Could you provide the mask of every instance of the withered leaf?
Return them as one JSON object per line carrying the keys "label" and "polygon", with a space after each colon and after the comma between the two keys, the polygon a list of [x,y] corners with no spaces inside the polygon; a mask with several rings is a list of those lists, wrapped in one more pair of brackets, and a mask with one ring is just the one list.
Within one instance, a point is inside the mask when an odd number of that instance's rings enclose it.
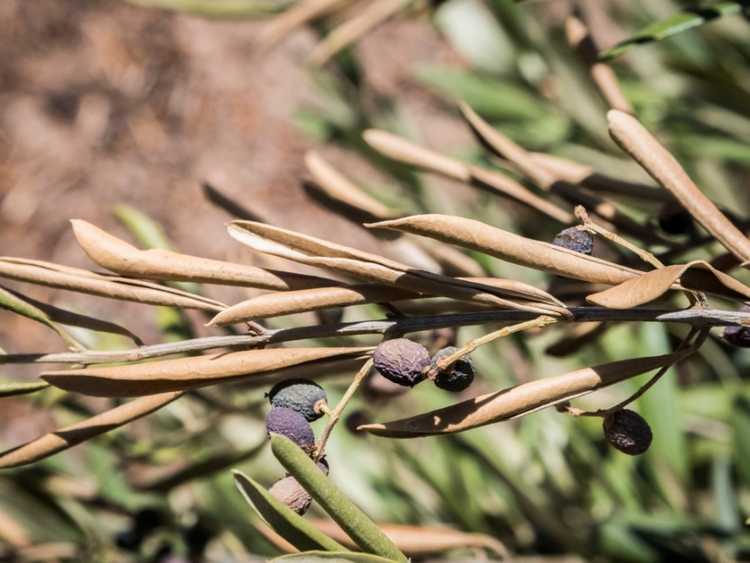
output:
{"label": "withered leaf", "polygon": [[651,271],[606,290],[589,295],[586,300],[594,304],[614,309],[627,309],[648,303],[662,296],[679,281],[682,287],[689,289],[711,293],[742,301],[750,300],[750,288],[728,275],[714,268],[706,261],[694,261],[686,264],[668,266]]}
{"label": "withered leaf", "polygon": [[483,395],[446,407],[408,418],[384,423],[363,425],[358,429],[382,436],[396,438],[407,438],[454,433],[521,416],[583,395],[674,362],[684,357],[684,353],[673,354],[624,360],[578,370],[558,376],[541,379]]}
{"label": "withered leaf", "polygon": [[618,110],[610,110],[607,115],[610,133],[614,140],[644,168],[656,181],[673,194],[683,207],[718,240],[728,249],[744,261],[750,260],[750,241],[718,208],[698,187],[690,178],[676,159],[634,116]]}
{"label": "withered leaf", "polygon": [[501,293],[489,286],[470,281],[414,269],[395,261],[348,247],[285,229],[250,221],[233,221],[228,228],[229,234],[238,241],[258,251],[315,266],[337,270],[368,281],[388,284],[407,290],[430,295],[451,297],[456,299],[481,302],[503,307],[557,315],[566,314],[566,309],[542,303],[522,303],[500,297]]}
{"label": "withered leaf", "polygon": [[108,298],[157,305],[174,306],[183,308],[216,311],[224,308],[223,303],[197,295],[139,280],[127,280],[105,276],[84,270],[37,261],[6,257],[0,257],[0,277]]}
{"label": "withered leaf", "polygon": [[27,443],[9,450],[0,454],[0,468],[7,468],[30,464],[70,448],[80,443],[107,432],[151,413],[173,401],[181,396],[182,392],[172,392],[144,397],[131,401],[83,421],[46,434]]}
{"label": "withered leaf", "polygon": [[548,243],[531,239],[467,218],[434,214],[427,214],[380,222],[368,225],[373,228],[389,228],[421,235],[480,251],[511,262],[560,275],[593,283],[617,284],[639,275],[640,271],[594,257],[582,254]]}
{"label": "withered leaf", "polygon": [[42,379],[59,388],[94,396],[115,397],[142,396],[169,391],[184,390],[211,385],[245,377],[265,375],[289,367],[327,360],[349,358],[366,354],[372,349],[367,347],[332,348],[283,348],[254,350],[192,357],[129,365],[106,367],[95,366],[77,369],[50,371],[41,374]]}
{"label": "withered leaf", "polygon": [[337,285],[337,282],[313,276],[284,272],[273,272],[251,266],[187,255],[164,249],[141,250],[83,220],[72,220],[71,223],[78,243],[92,260],[104,268],[122,275],[140,278],[168,281],[187,281],[253,287],[264,289],[283,290]]}

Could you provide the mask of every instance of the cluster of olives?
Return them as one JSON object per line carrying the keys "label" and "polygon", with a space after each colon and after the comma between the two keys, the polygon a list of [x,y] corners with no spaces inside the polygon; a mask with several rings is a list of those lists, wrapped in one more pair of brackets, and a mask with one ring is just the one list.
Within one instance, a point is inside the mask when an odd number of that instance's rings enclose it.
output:
{"label": "cluster of olives", "polygon": [[[373,355],[373,364],[379,373],[389,380],[402,386],[413,387],[425,379],[441,359],[446,358],[458,350],[454,347],[446,347],[440,350],[431,358],[427,349],[419,343],[403,338],[399,338],[385,341],[378,345]],[[438,388],[453,392],[461,392],[470,386],[474,378],[474,371],[471,361],[468,357],[463,357],[444,370],[436,369],[436,374],[433,381]]]}
{"label": "cluster of olives", "polygon": [[[277,383],[267,395],[272,408],[266,416],[266,426],[268,433],[280,434],[290,439],[311,456],[315,451],[315,436],[310,423],[320,418],[327,407],[327,396],[325,390],[314,382],[302,379],[289,379]],[[273,496],[299,514],[305,514],[313,499],[294,477],[288,475],[275,483],[269,490]],[[328,465],[325,459],[320,459],[317,464],[321,471],[328,475]]]}

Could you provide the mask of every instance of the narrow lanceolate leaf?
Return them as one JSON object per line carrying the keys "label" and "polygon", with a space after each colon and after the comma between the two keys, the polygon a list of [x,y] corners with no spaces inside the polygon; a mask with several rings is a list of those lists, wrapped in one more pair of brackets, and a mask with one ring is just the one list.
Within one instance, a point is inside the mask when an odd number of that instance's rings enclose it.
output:
{"label": "narrow lanceolate leaf", "polygon": [[[250,299],[229,307],[218,314],[210,321],[208,325],[226,325],[251,320],[318,310],[333,307],[342,307],[368,303],[382,303],[422,298],[422,295],[389,286],[376,284],[361,284],[346,287],[322,288],[267,294]],[[551,295],[535,287],[516,281],[497,278],[460,278],[492,287],[514,298],[518,298],[520,302],[539,302],[561,307],[565,306]]]}
{"label": "narrow lanceolate leaf", "polygon": [[694,261],[687,264],[667,266],[644,274],[609,289],[587,296],[587,301],[602,306],[615,309],[627,309],[647,303],[659,298],[672,288],[678,281],[683,288],[711,293],[742,301],[750,301],[750,288],[728,275],[714,268],[706,261]]}
{"label": "narrow lanceolate leaf", "polygon": [[258,251],[313,266],[331,269],[368,281],[382,283],[408,290],[429,295],[450,297],[461,300],[492,304],[498,306],[555,315],[566,314],[564,309],[544,304],[533,304],[519,303],[502,297],[502,292],[486,285],[436,274],[412,268],[393,260],[306,235],[260,223],[248,221],[233,221],[228,228],[228,232],[235,240]]}
{"label": "narrow lanceolate leaf", "polygon": [[346,548],[316,528],[295,512],[274,497],[262,486],[239,471],[233,471],[235,484],[245,499],[263,520],[277,533],[296,548],[300,550],[321,550],[339,552],[346,552]]}
{"label": "narrow lanceolate leaf", "polygon": [[[52,305],[35,300],[27,296],[22,296],[25,301],[36,307],[48,316],[53,322],[65,325],[79,327],[98,332],[102,332],[121,335],[129,338],[139,345],[142,345],[142,340],[128,329],[124,327],[111,322],[66,310]],[[17,296],[22,297],[19,293],[11,290],[7,290]]]}
{"label": "narrow lanceolate leaf", "polygon": [[321,288],[275,293],[258,296],[229,307],[218,314],[210,321],[210,325],[226,325],[244,321],[311,311],[334,307],[348,306],[366,303],[399,301],[405,299],[414,299],[420,295],[389,286],[373,284],[363,284],[346,287]]}
{"label": "narrow lanceolate leaf", "polygon": [[676,13],[663,20],[651,24],[641,30],[600,55],[600,60],[610,60],[619,56],[633,46],[662,40],[672,36],[703,25],[721,17],[740,14],[746,2],[740,1],[729,1],[727,2],[720,2],[711,6]]}
{"label": "narrow lanceolate leaf", "polygon": [[582,254],[544,242],[526,238],[474,220],[460,217],[435,214],[427,214],[380,222],[368,225],[373,228],[388,228],[425,236],[480,251],[505,260],[533,268],[592,283],[617,284],[639,275],[640,271],[594,257]]}
{"label": "narrow lanceolate leaf", "polygon": [[[420,557],[456,549],[469,548],[482,548],[487,549],[504,558],[508,555],[507,550],[500,541],[492,537],[482,534],[467,533],[447,527],[427,526],[414,526],[384,523],[378,523],[378,527],[391,539],[402,552],[411,557]],[[335,522],[328,520],[310,520],[311,524],[345,546],[352,548],[357,547],[341,528]]]}
{"label": "narrow lanceolate leaf", "polygon": [[222,303],[200,296],[143,281],[109,277],[86,271],[37,261],[5,257],[0,257],[0,277],[113,299],[138,302],[146,304],[172,306],[190,309],[198,309],[217,312],[225,307]]}
{"label": "narrow lanceolate leaf", "polygon": [[178,392],[172,392],[145,397],[134,400],[78,423],[54,431],[29,442],[0,454],[0,468],[7,468],[30,464],[70,448],[94,437],[112,430],[155,411],[180,397],[182,393]]}
{"label": "narrow lanceolate leaf", "polygon": [[49,387],[49,383],[42,381],[19,381],[15,382],[7,381],[0,381],[0,398],[27,394],[34,393]]}
{"label": "narrow lanceolate leaf", "polygon": [[518,182],[498,172],[467,164],[416,145],[402,138],[387,132],[378,130],[366,130],[363,135],[364,140],[377,151],[393,159],[449,178],[468,183],[488,191],[511,198],[555,220],[565,224],[571,223],[574,219],[571,213],[538,196]]}
{"label": "narrow lanceolate leaf", "polygon": [[294,561],[308,563],[393,563],[392,559],[382,557],[366,553],[338,552],[307,551],[302,553],[290,554],[277,557],[269,561],[276,562]]}
{"label": "narrow lanceolate leaf", "polygon": [[394,213],[387,207],[366,193],[327,162],[316,152],[310,150],[305,157],[305,163],[308,170],[319,187],[326,195],[335,200],[357,209],[377,219],[385,219],[393,217]]}
{"label": "narrow lanceolate leaf", "polygon": [[186,255],[159,248],[147,250],[141,250],[85,221],[79,220],[72,220],[73,231],[79,244],[90,258],[102,267],[122,275],[140,278],[167,281],[187,281],[253,287],[264,289],[281,290],[337,285],[337,282],[316,277],[284,272],[273,272],[250,266]]}
{"label": "narrow lanceolate leaf", "polygon": [[68,346],[74,349],[81,349],[82,347],[73,336],[68,333],[65,329],[59,326],[43,311],[19,295],[0,286],[0,308],[8,310],[42,324],[46,326],[59,335]]}
{"label": "narrow lanceolate leaf", "polygon": [[325,475],[299,446],[284,436],[274,434],[271,439],[272,449],[275,456],[285,468],[356,543],[363,551],[398,561],[407,562],[406,558],[393,543],[364,512],[351,502]]}
{"label": "narrow lanceolate leaf", "polygon": [[666,189],[670,191],[685,209],[707,230],[729,250],[743,261],[750,260],[750,241],[718,208],[709,198],[705,196],[677,161],[657,139],[633,116],[617,110],[612,110],[607,114],[610,133],[616,142],[629,154],[658,182]]}
{"label": "narrow lanceolate leaf", "polygon": [[266,375],[285,368],[323,361],[361,356],[370,351],[367,347],[353,348],[284,348],[255,350],[175,359],[141,364],[106,367],[95,366],[87,368],[44,372],[40,377],[57,387],[67,390],[96,396],[115,397],[143,396],[161,392],[183,390],[206,386],[246,377]]}
{"label": "narrow lanceolate leaf", "polygon": [[630,359],[578,370],[558,376],[541,379],[483,395],[443,408],[409,418],[383,423],[363,425],[358,429],[381,436],[397,438],[407,438],[454,433],[517,417],[578,397],[679,360],[686,355],[676,354]]}

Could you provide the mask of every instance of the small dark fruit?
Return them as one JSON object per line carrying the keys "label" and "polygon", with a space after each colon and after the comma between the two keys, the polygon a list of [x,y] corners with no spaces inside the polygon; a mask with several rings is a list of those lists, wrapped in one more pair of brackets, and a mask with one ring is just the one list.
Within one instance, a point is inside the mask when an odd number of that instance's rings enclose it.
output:
{"label": "small dark fruit", "polygon": [[603,423],[603,428],[606,440],[617,449],[629,455],[639,455],[648,450],[652,441],[652,432],[648,423],[644,418],[634,411],[626,409],[622,409],[605,415]]}
{"label": "small dark fruit", "polygon": [[672,235],[681,235],[688,234],[694,229],[694,223],[691,214],[676,202],[667,202],[660,211],[658,217],[658,223],[661,229],[666,233]]}
{"label": "small dark fruit", "polygon": [[321,417],[323,413],[321,407],[326,404],[327,398],[326,392],[321,386],[314,382],[302,379],[291,379],[276,383],[268,394],[269,401],[273,407],[280,407],[289,408],[296,411],[304,416],[309,423]]}
{"label": "small dark fruit", "polygon": [[268,432],[282,435],[290,439],[307,452],[312,452],[315,446],[315,437],[312,429],[305,417],[296,411],[289,408],[281,407],[273,407],[266,416],[266,427]]}
{"label": "small dark fruit", "polygon": [[275,498],[290,508],[298,514],[303,515],[310,507],[312,500],[311,496],[293,476],[287,476],[274,483],[269,489],[269,493]]}
{"label": "small dark fruit", "polygon": [[593,235],[588,231],[575,227],[569,227],[558,233],[554,238],[552,244],[583,254],[591,255],[593,248]]}
{"label": "small dark fruit", "polygon": [[[470,386],[474,379],[474,370],[471,360],[468,356],[464,356],[445,370],[438,371],[434,381],[436,386],[447,391],[456,392],[461,392]],[[440,360],[451,355],[457,351],[457,348],[450,346],[442,349],[435,354],[432,360],[434,366]]]}
{"label": "small dark fruit", "polygon": [[723,337],[725,341],[734,346],[746,348],[750,346],[750,327],[738,326],[728,326],[724,328]]}
{"label": "small dark fruit", "polygon": [[373,355],[374,366],[381,375],[393,382],[403,386],[412,387],[422,381],[425,376],[424,372],[430,365],[430,356],[426,348],[420,344],[404,338],[399,338],[381,342],[377,347]]}

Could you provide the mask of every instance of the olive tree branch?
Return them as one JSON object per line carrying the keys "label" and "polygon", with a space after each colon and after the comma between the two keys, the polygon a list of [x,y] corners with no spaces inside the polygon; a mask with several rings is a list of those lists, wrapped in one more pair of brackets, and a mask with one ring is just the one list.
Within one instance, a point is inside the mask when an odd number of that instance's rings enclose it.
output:
{"label": "olive tree branch", "polygon": [[[489,310],[485,311],[449,314],[416,316],[289,328],[270,329],[260,335],[245,335],[215,336],[184,340],[179,342],[150,345],[119,351],[99,351],[17,354],[0,355],[0,364],[21,363],[75,363],[87,365],[105,363],[132,362],[178,354],[192,353],[225,348],[252,348],[277,343],[308,339],[377,334],[392,332],[403,334],[445,328],[504,322],[520,322],[532,320],[539,316],[535,312],[512,310]],[[570,307],[571,317],[558,322],[589,322],[593,321],[682,323],[697,327],[729,326],[733,325],[750,326],[750,312],[698,308],[680,309],[656,309],[638,308],[622,310],[599,307]]]}

